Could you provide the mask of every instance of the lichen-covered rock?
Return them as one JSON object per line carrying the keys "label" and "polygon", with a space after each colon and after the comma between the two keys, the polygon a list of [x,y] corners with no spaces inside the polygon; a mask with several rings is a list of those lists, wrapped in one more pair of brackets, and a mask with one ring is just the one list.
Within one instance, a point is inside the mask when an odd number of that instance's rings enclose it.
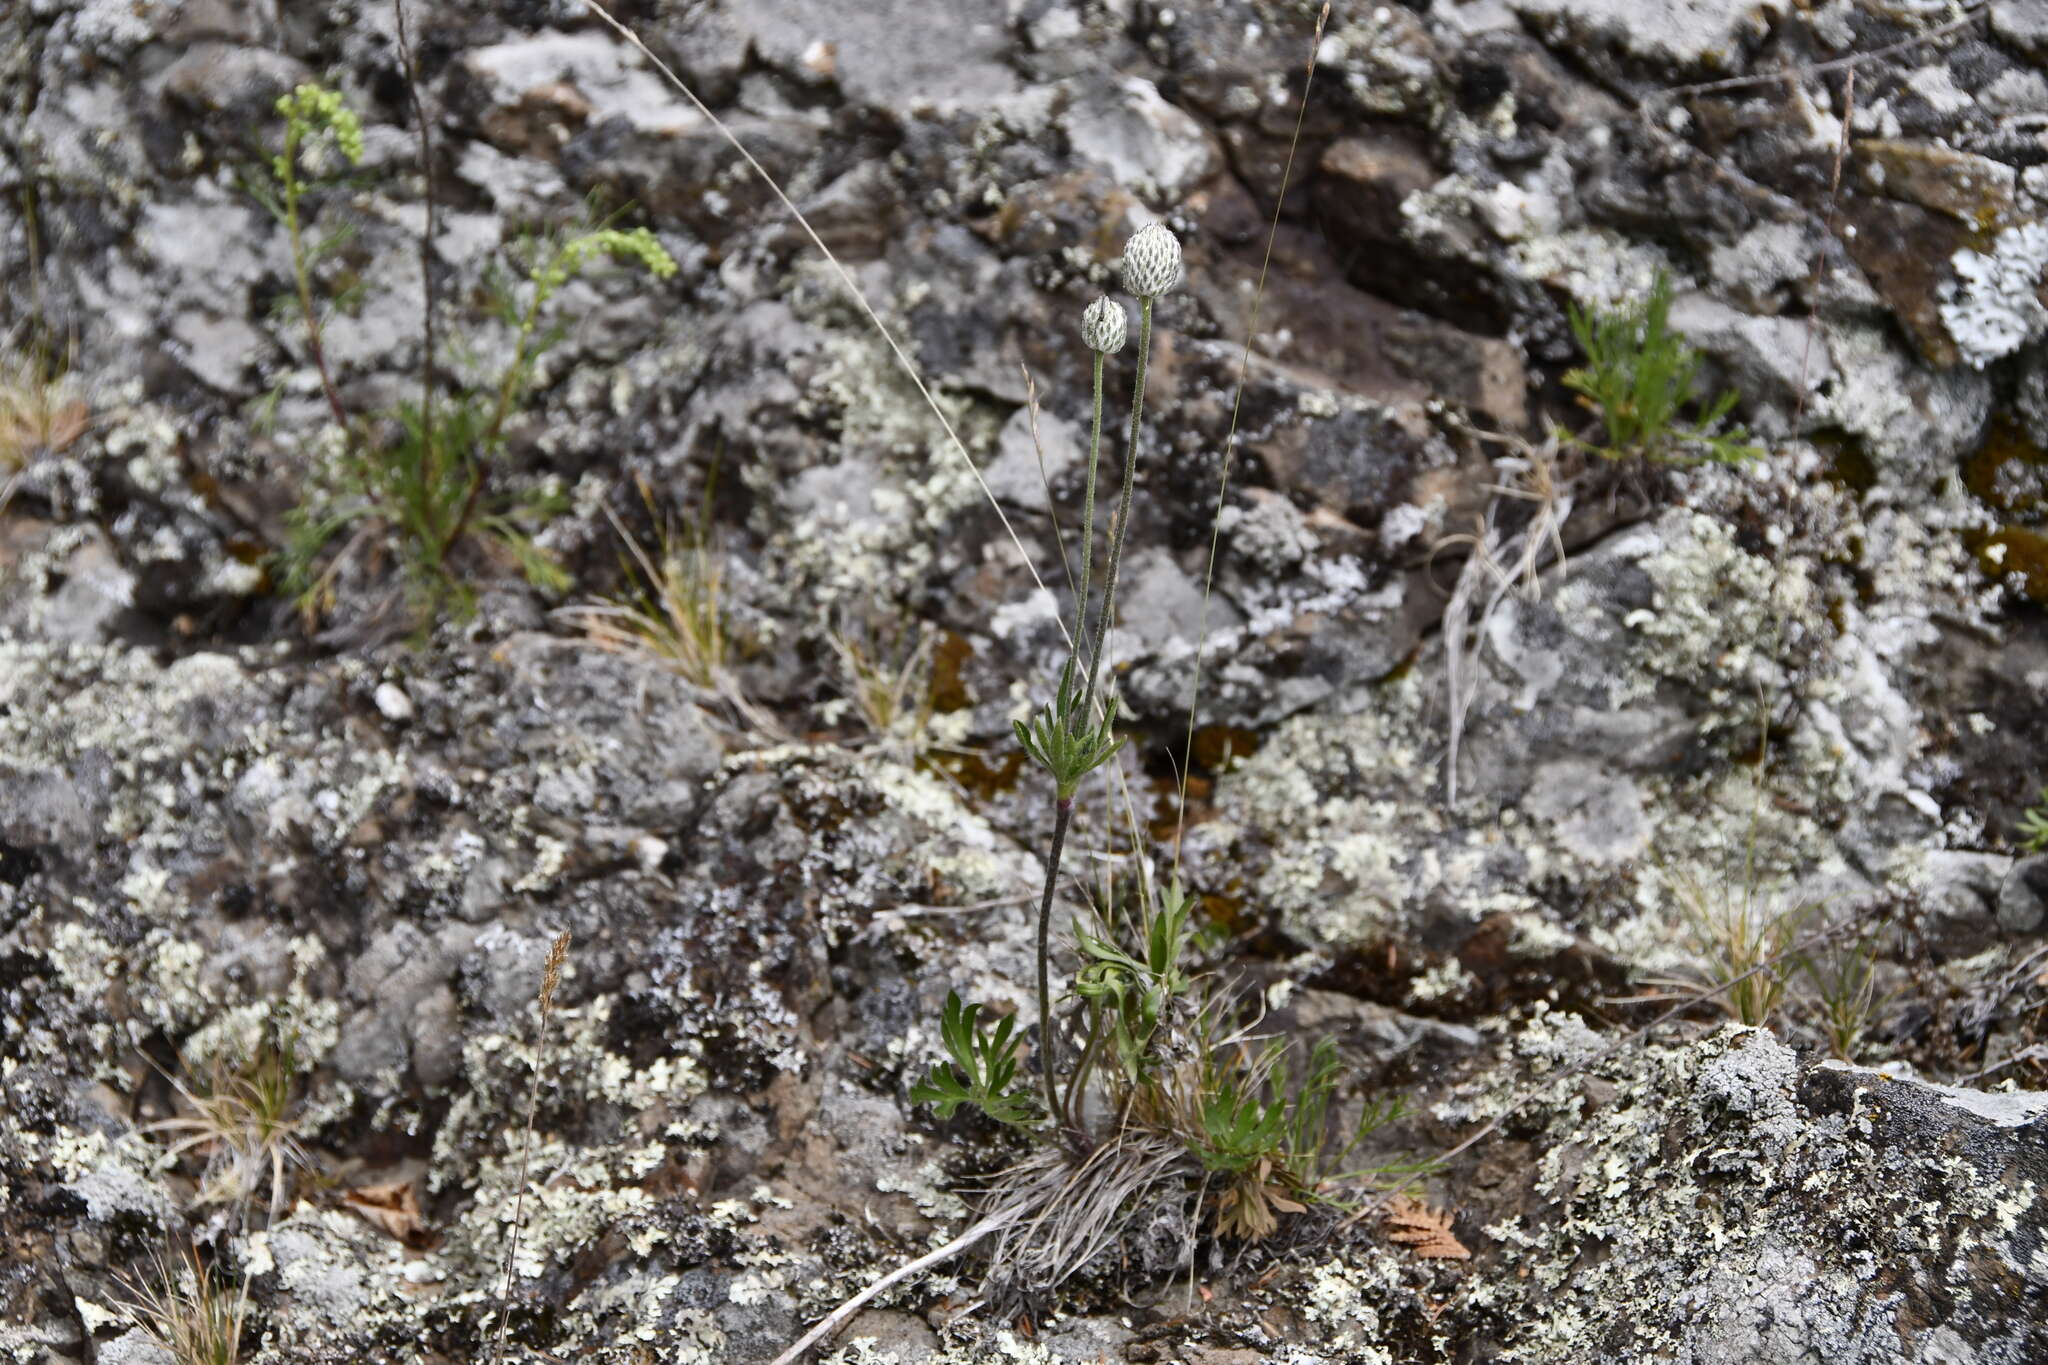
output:
{"label": "lichen-covered rock", "polygon": [[[1500,1122],[1422,1187],[1470,1258],[1421,1259],[1365,1217],[1303,1216],[1265,1246],[1186,1242],[1155,1225],[1068,1287],[987,1319],[973,1257],[937,1266],[871,1305],[825,1358],[855,1362],[1902,1361],[2020,1362],[2044,1356],[2040,1194],[2047,901],[2037,844],[2048,578],[2039,4],[1999,0],[1959,24],[1923,5],[1517,0],[1337,7],[1301,105],[1315,4],[718,0],[617,9],[705,106],[576,4],[408,4],[413,90],[389,4],[38,0],[0,8],[0,940],[0,1359],[155,1362],[163,1355],[126,1282],[189,1247],[250,1298],[244,1360],[485,1359],[509,1259],[508,1357],[765,1363],[852,1290],[967,1227],[978,1185],[1022,1150],[988,1125],[912,1105],[949,990],[1014,1018],[1036,1051],[1034,908],[1052,793],[1012,740],[1066,658],[1094,360],[1075,322],[1124,277],[1158,295],[1117,624],[1106,661],[1129,742],[1114,802],[1083,792],[1056,918],[1128,879],[1135,840],[1197,897],[1204,971],[1243,990],[1249,1024],[1340,1047],[1346,1109],[1400,1091],[1410,1107],[1358,1160],[1427,1156]],[[534,541],[574,582],[545,592],[460,546],[479,598],[470,620],[416,624],[376,531],[300,612],[275,594],[292,511],[349,442],[388,442],[422,378],[492,394],[515,342],[526,247],[599,214],[649,229],[680,266],[670,279],[591,271],[555,296],[560,332],[507,418],[491,475],[564,504]],[[1663,273],[1707,392],[1729,386],[1765,457],[1735,468],[1609,461],[1562,376],[1584,360],[1567,316],[1634,303]],[[308,196],[325,359],[351,426],[335,424],[299,311],[286,226],[248,191],[280,148],[276,96],[310,78],[337,88],[365,122],[360,175]],[[594,649],[557,605],[635,592],[641,548],[716,562],[723,671],[707,688],[636,652]],[[285,1045],[291,1147],[276,1215],[223,1143],[170,1150],[201,1091]],[[1826,933],[1773,969],[1768,1028],[1719,1027],[1714,999],[1633,1034],[1747,934]],[[1125,456],[1130,344],[1106,351],[1105,500]],[[839,259],[830,265],[705,110],[745,143]],[[562,934],[568,955],[542,1027],[535,997]]]}

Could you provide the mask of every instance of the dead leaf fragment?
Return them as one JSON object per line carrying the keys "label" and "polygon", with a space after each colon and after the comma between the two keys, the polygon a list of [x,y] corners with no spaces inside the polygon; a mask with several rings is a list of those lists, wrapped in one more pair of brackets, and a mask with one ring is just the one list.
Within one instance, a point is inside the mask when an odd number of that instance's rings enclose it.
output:
{"label": "dead leaf fragment", "polygon": [[1470,1259],[1471,1253],[1452,1233],[1454,1214],[1448,1209],[1439,1211],[1406,1196],[1395,1196],[1385,1216],[1385,1227],[1390,1240],[1409,1247],[1419,1259]]}
{"label": "dead leaf fragment", "polygon": [[432,1246],[437,1239],[426,1226],[421,1214],[414,1182],[406,1181],[364,1186],[344,1191],[343,1202],[368,1221],[409,1248],[420,1250]]}

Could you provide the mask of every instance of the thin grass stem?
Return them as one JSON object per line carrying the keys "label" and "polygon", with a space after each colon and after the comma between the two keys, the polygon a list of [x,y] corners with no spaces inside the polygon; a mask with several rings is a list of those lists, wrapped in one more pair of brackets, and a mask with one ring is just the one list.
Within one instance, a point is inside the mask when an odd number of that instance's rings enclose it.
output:
{"label": "thin grass stem", "polygon": [[1319,14],[1306,66],[1303,90],[1284,165],[1249,315],[1228,431],[1225,439],[1223,463],[1205,570],[1188,711],[1187,732],[1178,783],[1173,871],[1179,873],[1186,818],[1187,794],[1206,647],[1208,624],[1222,525],[1252,353],[1281,218],[1304,125],[1321,40],[1330,15],[1330,4],[1324,3]]}
{"label": "thin grass stem", "polygon": [[910,358],[856,282],[778,182],[728,126],[688,85],[629,28],[594,0],[580,0],[583,6],[644,56],[742,158],[767,187],[830,266],[843,288],[890,350],[895,360],[935,416],[953,449],[974,478],[986,502],[994,512],[1036,587],[1041,591],[1047,590],[1026,548],[974,460]]}

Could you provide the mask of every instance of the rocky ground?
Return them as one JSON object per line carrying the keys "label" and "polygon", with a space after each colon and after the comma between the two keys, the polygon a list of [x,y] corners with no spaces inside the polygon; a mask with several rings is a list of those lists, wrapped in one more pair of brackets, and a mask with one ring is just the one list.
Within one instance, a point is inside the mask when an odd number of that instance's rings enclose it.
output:
{"label": "rocky ground", "polygon": [[[1302,1216],[1267,1244],[1133,1245],[1050,1297],[980,1311],[972,1256],[894,1289],[832,1348],[852,1362],[2031,1361],[2048,1354],[2048,863],[2022,847],[2048,729],[2048,3],[1444,0],[1333,8],[1258,0],[621,0],[616,9],[779,178],[893,329],[988,480],[988,498],[809,240],[703,116],[576,0],[452,0],[408,12],[434,153],[424,177],[392,8],[379,0],[28,0],[0,11],[0,320],[14,349],[55,336],[88,423],[22,443],[0,542],[0,1358],[177,1365],[129,1305],[153,1258],[194,1247],[248,1295],[245,1362],[485,1361],[532,1083],[540,1076],[507,1360],[767,1362],[847,1294],[967,1226],[973,1182],[1015,1155],[988,1127],[911,1105],[949,988],[1035,1021],[1030,934],[1051,796],[1009,735],[1060,659],[1054,523],[1078,515],[1089,367],[1075,329],[1133,229],[1163,219],[1187,242],[1188,284],[1162,301],[1118,657],[1138,818],[1168,836],[1196,650],[1205,648],[1183,856],[1220,971],[1265,993],[1277,1028],[1342,1044],[1350,1101],[1405,1095],[1387,1152],[1436,1153],[1499,1121],[1422,1185],[1470,1257],[1423,1257],[1367,1217]],[[520,235],[569,225],[597,193],[676,257],[673,278],[595,270],[563,290],[564,334],[511,427],[502,476],[564,497],[538,541],[571,575],[558,593],[479,560],[477,612],[416,630],[379,554],[358,556],[313,621],[278,591],[273,552],[337,442],[291,296],[286,234],[248,192],[283,135],[275,100],[310,78],[339,89],[365,121],[363,163],[317,207],[355,230],[319,268],[340,397],[372,412],[416,391],[423,273],[439,294],[444,388],[510,351],[483,290]],[[1673,315],[1767,451],[1753,465],[1658,467],[1568,457],[1548,489],[1495,438],[1580,428],[1567,310],[1640,298],[1660,268],[1678,283]],[[626,587],[613,520],[646,536],[647,505],[711,525],[733,662],[721,688],[590,646],[558,610]],[[1687,914],[1745,906],[1801,924],[1823,969],[1870,965],[1868,1007],[1845,1042],[1805,974],[1759,1030],[1706,1001],[1634,1034],[1703,965]],[[301,1160],[227,1189],[220,1161],[152,1125],[275,1039]],[[1319,60],[1274,244],[1206,616],[1201,592],[1243,341],[1312,47]],[[927,659],[912,681],[928,720],[876,734],[834,636]],[[1504,549],[1552,514],[1564,558],[1497,599],[1454,597],[1477,523]],[[573,938],[545,1045],[535,1031],[543,957]],[[1115,851],[1115,814],[1083,800],[1082,848]]]}

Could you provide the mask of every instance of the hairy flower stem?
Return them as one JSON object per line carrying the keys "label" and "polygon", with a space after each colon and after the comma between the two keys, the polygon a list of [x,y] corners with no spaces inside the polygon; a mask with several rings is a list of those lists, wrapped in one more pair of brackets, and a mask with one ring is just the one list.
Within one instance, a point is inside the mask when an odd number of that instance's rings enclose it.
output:
{"label": "hairy flower stem", "polygon": [[1076,620],[1072,649],[1078,651],[1085,640],[1094,543],[1096,495],[1102,425],[1104,374],[1106,355],[1096,350],[1093,363],[1093,415],[1084,498],[1082,563],[1076,597]]}
{"label": "hairy flower stem", "polygon": [[1140,298],[1140,320],[1129,437],[1117,509],[1111,526],[1107,565],[1104,580],[1104,600],[1092,645],[1087,681],[1078,715],[1092,719],[1094,702],[1112,618],[1124,544],[1128,529],[1135,484],[1137,454],[1141,430],[1154,299]]}
{"label": "hairy flower stem", "polygon": [[[1112,523],[1102,605],[1088,660],[1088,678],[1081,705],[1068,724],[1092,725],[1094,701],[1112,617],[1123,546],[1131,513],[1150,339],[1153,299],[1142,297],[1139,340],[1133,397],[1130,437],[1116,512]],[[1087,1140],[1074,1116],[1061,1104],[1057,1082],[1058,1038],[1052,1007],[1049,945],[1052,910],[1074,798],[1070,791],[1057,797],[1056,815],[1038,924],[1038,992],[1041,1023],[1042,1075],[1048,1121],[1062,1125],[1073,1146],[1084,1147]],[[1094,369],[1094,414],[1083,530],[1087,537],[1077,608],[1077,625],[1085,625],[1093,532],[1095,483],[1100,444],[1103,356],[1098,351]],[[1082,631],[1076,630],[1075,649],[1079,649]]]}
{"label": "hairy flower stem", "polygon": [[1037,946],[1038,997],[1040,1016],[1041,1072],[1049,1122],[1059,1123],[1061,1112],[1056,1084],[1058,1037],[1051,1002],[1049,937],[1052,911],[1064,844],[1073,809],[1073,796],[1065,795],[1057,799],[1056,815],[1038,924]]}

